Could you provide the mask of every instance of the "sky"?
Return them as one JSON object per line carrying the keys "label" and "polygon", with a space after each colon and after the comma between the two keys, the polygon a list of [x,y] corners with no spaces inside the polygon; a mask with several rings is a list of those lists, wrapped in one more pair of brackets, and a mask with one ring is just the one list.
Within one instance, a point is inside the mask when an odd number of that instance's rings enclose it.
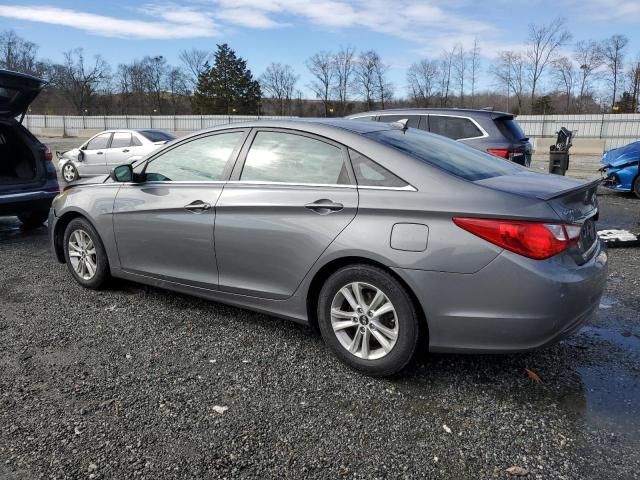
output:
{"label": "sky", "polygon": [[490,62],[500,50],[523,49],[529,23],[543,24],[551,22],[559,13],[566,16],[574,41],[585,39],[602,39],[618,32],[629,37],[628,56],[634,58],[640,54],[640,0],[483,0],[314,0],[184,0],[180,2],[120,0],[79,1],[61,0],[23,1],[8,4],[0,0],[0,30],[13,29],[21,36],[39,45],[39,56],[59,62],[64,51],[81,46],[88,55],[99,54],[114,66],[147,55],[162,55],[172,64],[179,65],[178,55],[181,49],[195,48],[213,50],[216,44],[227,43],[247,62],[254,75],[259,76],[272,61],[291,65],[300,76],[298,87],[304,91],[311,78],[304,64],[307,58],[321,50],[336,51],[342,46],[353,46],[358,51],[375,49],[390,66],[390,77],[400,95],[405,95],[407,66],[425,57],[435,57],[459,43],[468,48],[478,38],[485,67],[480,82],[486,89],[491,86]]}

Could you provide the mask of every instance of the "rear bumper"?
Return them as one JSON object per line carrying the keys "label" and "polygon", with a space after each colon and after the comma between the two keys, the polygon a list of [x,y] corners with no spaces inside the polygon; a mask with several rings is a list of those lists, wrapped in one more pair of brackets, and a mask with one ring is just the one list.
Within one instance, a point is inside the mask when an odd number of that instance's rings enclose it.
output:
{"label": "rear bumper", "polygon": [[586,264],[577,267],[572,260],[561,255],[544,261],[531,260],[506,251],[477,273],[469,275],[401,269],[395,270],[412,288],[424,310],[429,330],[429,347],[431,351],[449,352],[490,353],[526,351],[554,342],[574,333],[596,313],[605,286],[607,275],[607,248],[599,242],[596,252]]}
{"label": "rear bumper", "polygon": [[4,216],[11,215],[16,215],[37,210],[47,210],[49,209],[53,199],[60,192],[56,191],[51,192],[42,190],[28,192],[5,194],[0,194],[0,215]]}

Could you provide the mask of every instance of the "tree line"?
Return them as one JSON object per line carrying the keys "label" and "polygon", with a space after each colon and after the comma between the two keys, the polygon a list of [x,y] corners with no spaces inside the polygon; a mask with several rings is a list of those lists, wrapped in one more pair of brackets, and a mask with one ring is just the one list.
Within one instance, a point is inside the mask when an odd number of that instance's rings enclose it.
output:
{"label": "tree line", "polygon": [[218,45],[215,51],[194,48],[178,52],[180,65],[170,65],[164,56],[148,56],[112,67],[99,55],[87,56],[82,47],[64,52],[60,62],[52,62],[38,57],[38,46],[9,30],[0,33],[0,68],[32,74],[48,80],[49,86],[32,107],[33,113],[90,115],[183,114],[259,114],[313,116],[342,116],[359,111],[400,107],[426,107],[493,108],[519,114],[620,112],[638,112],[640,97],[640,55],[628,62],[629,40],[623,35],[574,42],[564,19],[558,18],[547,24],[530,24],[523,49],[499,51],[492,62],[482,56],[482,46],[477,38],[469,47],[458,44],[436,56],[419,59],[406,69],[405,85],[397,85],[389,79],[391,66],[374,50],[357,52],[352,46],[344,46],[335,51],[321,51],[310,56],[305,63],[309,82],[301,86],[300,75],[289,65],[273,62],[258,76],[254,76],[244,60],[227,44]]}

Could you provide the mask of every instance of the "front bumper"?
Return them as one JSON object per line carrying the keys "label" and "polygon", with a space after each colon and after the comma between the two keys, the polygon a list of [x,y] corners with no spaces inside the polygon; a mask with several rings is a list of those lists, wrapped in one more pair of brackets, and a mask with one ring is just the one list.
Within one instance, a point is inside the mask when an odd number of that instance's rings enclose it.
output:
{"label": "front bumper", "polygon": [[474,274],[458,274],[402,269],[394,269],[412,288],[423,308],[429,329],[429,347],[431,351],[448,352],[492,353],[530,350],[559,340],[577,331],[597,311],[607,278],[607,254],[605,245],[599,242],[592,259],[579,267],[568,257],[561,255],[542,261],[533,260],[505,251],[483,269]]}
{"label": "front bumper", "polygon": [[604,177],[603,184],[608,189],[620,192],[631,192],[633,188],[633,183],[639,172],[639,166],[637,163],[634,165],[627,165],[622,168],[618,168],[610,166],[605,166],[600,169]]}

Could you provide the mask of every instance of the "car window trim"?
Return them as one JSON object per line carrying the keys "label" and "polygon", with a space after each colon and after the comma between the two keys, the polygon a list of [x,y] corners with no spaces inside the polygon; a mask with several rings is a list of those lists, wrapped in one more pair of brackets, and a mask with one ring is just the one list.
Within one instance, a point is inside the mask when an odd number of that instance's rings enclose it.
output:
{"label": "car window trim", "polygon": [[[222,174],[222,179],[218,180],[198,181],[176,181],[172,180],[166,181],[156,181],[142,182],[143,185],[149,185],[153,183],[164,184],[193,183],[195,182],[210,183],[225,183],[230,177],[233,166],[237,160],[238,154],[244,145],[252,128],[243,127],[245,128],[234,128],[205,132],[187,137],[177,143],[173,144],[168,148],[153,153],[152,156],[144,160],[145,165],[139,175],[144,175],[149,164],[161,156],[178,147],[199,139],[224,134],[240,132],[244,132],[244,136],[238,143],[230,155]],[[137,186],[141,183],[135,183]]]}
{"label": "car window trim", "polygon": [[298,182],[278,182],[260,181],[261,184],[269,184],[313,186],[357,186],[357,184],[346,146],[326,137],[301,130],[293,129],[269,127],[254,127],[248,138],[246,138],[245,143],[237,159],[232,173],[228,183],[249,183],[254,181],[241,180],[240,178],[246,162],[247,155],[256,137],[259,132],[273,132],[303,136],[315,140],[319,141],[340,149],[345,167],[346,167],[349,178],[350,184],[321,184]]}

